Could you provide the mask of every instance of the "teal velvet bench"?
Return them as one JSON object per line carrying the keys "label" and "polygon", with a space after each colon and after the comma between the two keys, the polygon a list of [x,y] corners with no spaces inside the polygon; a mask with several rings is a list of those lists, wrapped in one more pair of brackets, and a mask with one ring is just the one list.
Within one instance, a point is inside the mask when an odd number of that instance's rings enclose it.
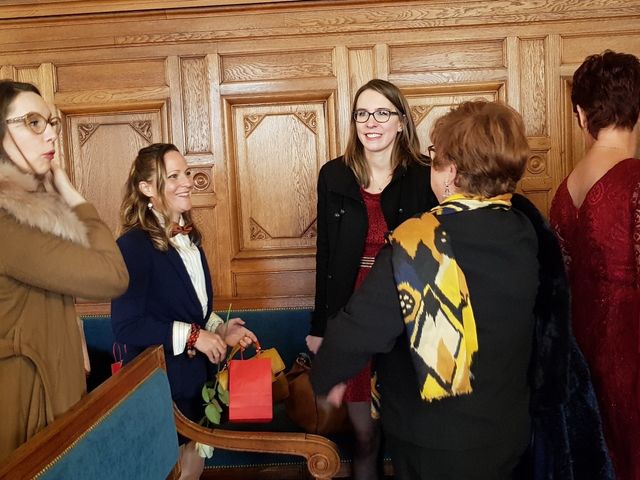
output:
{"label": "teal velvet bench", "polygon": [[[274,420],[267,424],[223,425],[219,428],[212,429],[204,428],[189,421],[176,411],[176,420],[178,431],[189,438],[211,445],[215,448],[212,458],[207,459],[203,478],[222,478],[227,479],[276,478],[280,480],[287,478],[330,478],[348,476],[350,469],[350,440],[340,439],[340,448],[332,441],[323,437],[302,432],[287,418],[283,404],[274,404]],[[288,369],[293,363],[298,353],[307,351],[304,339],[308,331],[309,309],[232,310],[230,318],[241,317],[249,328],[255,332],[264,348],[276,347]],[[92,369],[88,382],[90,388],[95,388],[110,377],[110,364],[113,360],[113,335],[109,316],[82,316]],[[227,312],[218,312],[223,319]]]}
{"label": "teal velvet bench", "polygon": [[68,412],[60,417],[13,453],[0,467],[0,479],[12,480],[38,478],[44,480],[110,480],[119,479],[154,480],[168,478],[178,478],[178,446],[172,401],[164,361],[162,346],[148,349],[117,375],[86,396]]}

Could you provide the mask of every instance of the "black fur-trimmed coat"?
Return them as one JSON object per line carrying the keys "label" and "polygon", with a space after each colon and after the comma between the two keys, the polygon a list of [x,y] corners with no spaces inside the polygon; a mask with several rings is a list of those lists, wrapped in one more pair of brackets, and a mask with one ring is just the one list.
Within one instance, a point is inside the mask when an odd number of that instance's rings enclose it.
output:
{"label": "black fur-trimmed coat", "polygon": [[548,224],[536,208],[525,197],[514,195],[513,206],[528,216],[536,231],[539,243],[540,285],[535,309],[536,323],[530,376],[532,428],[532,444],[516,478],[539,480],[605,480],[616,479],[604,439],[597,401],[586,362],[571,332],[570,321],[570,290],[559,245]]}

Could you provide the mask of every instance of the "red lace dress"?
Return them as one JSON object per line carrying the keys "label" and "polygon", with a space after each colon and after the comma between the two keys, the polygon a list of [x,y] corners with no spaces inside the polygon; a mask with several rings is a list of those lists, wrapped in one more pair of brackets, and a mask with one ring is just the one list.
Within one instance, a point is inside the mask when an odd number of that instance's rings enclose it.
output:
{"label": "red lace dress", "polygon": [[580,209],[574,206],[565,181],[560,186],[553,201],[550,214],[551,223],[559,238],[568,270],[572,291],[572,322],[575,335],[588,361],[601,411],[605,436],[619,480],[640,480],[640,292],[640,159],[627,159],[615,165],[589,190]]}
{"label": "red lace dress", "polygon": [[[373,194],[361,189],[361,194],[366,207],[368,219],[368,230],[357,278],[356,277],[355,290],[361,285],[372,267],[376,256],[385,242],[385,235],[387,231],[387,225],[381,207],[381,194]],[[361,402],[370,401],[371,397],[371,388],[370,384],[371,372],[370,363],[359,374],[347,381],[347,385],[344,400],[348,402]]]}

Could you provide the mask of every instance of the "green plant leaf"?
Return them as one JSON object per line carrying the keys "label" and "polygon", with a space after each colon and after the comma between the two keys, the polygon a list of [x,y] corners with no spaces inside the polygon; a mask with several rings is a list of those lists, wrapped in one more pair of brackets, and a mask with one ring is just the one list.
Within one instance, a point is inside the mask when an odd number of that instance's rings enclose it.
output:
{"label": "green plant leaf", "polygon": [[208,420],[214,424],[219,425],[221,420],[221,416],[220,412],[216,407],[215,405],[211,404],[210,404],[206,406],[205,410],[205,414]]}
{"label": "green plant leaf", "polygon": [[204,383],[201,394],[203,399],[206,403],[209,403],[212,398],[214,398],[216,392],[215,391],[215,387],[214,382],[210,381],[208,381]]}
{"label": "green plant leaf", "polygon": [[223,409],[222,408],[219,402],[214,398],[213,400],[212,398],[211,405],[213,405],[216,409],[217,410],[221,413]]}
{"label": "green plant leaf", "polygon": [[207,382],[203,385],[201,394],[204,401],[204,402],[209,403],[210,401],[211,396],[210,395],[211,390],[206,384],[210,382]]}
{"label": "green plant leaf", "polygon": [[217,391],[218,395],[217,395],[220,402],[227,406],[229,405],[229,394],[228,390],[225,390],[219,383]]}

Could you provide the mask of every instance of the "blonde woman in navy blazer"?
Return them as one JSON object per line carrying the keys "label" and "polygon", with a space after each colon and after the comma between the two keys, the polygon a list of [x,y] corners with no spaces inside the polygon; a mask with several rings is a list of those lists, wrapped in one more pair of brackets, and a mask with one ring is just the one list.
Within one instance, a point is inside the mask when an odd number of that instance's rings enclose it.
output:
{"label": "blonde woman in navy blazer", "polygon": [[[126,293],[112,302],[112,324],[117,342],[126,345],[125,363],[149,346],[160,344],[164,346],[168,375],[174,401],[185,415],[196,422],[204,415],[200,394],[203,383],[211,377],[211,365],[225,359],[227,346],[239,344],[244,347],[257,340],[255,335],[243,326],[244,322],[239,318],[231,319],[226,327],[221,319],[212,310],[213,294],[210,276],[204,252],[200,246],[201,234],[191,222],[190,212],[193,183],[188,165],[175,146],[168,144],[154,144],[140,150],[131,168],[121,209],[122,235],[117,241],[129,271],[130,283]],[[193,441],[181,447],[182,479],[199,478],[205,462],[196,452]],[[180,438],[182,444],[188,439]]]}

